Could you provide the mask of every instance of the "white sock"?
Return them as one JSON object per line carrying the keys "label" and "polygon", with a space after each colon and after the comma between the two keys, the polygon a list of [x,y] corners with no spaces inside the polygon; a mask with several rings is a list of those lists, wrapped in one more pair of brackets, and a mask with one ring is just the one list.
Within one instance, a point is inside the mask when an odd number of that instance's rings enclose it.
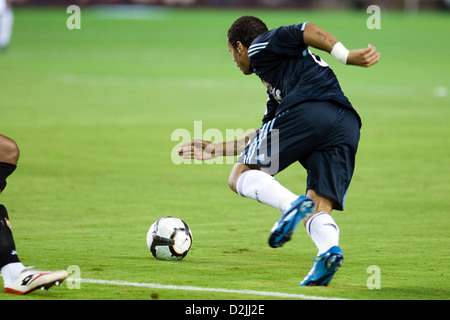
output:
{"label": "white sock", "polygon": [[242,173],[237,182],[236,188],[239,195],[251,198],[260,202],[271,206],[281,211],[288,205],[299,197],[280,184],[277,180],[265,172],[258,170],[249,170]]}
{"label": "white sock", "polygon": [[11,36],[13,24],[14,16],[13,18],[13,13],[11,8],[6,8],[1,12],[0,13],[0,47],[5,47],[9,44]]}
{"label": "white sock", "polygon": [[25,266],[20,262],[13,262],[15,263],[10,263],[1,268],[2,276],[3,276],[4,284],[9,284],[15,281],[18,276],[25,268]]}
{"label": "white sock", "polygon": [[307,232],[315,244],[319,251],[318,254],[319,255],[329,250],[331,247],[339,245],[339,235],[340,231],[337,225],[331,216],[331,215],[325,212],[319,212],[310,218],[306,224],[306,228]]}

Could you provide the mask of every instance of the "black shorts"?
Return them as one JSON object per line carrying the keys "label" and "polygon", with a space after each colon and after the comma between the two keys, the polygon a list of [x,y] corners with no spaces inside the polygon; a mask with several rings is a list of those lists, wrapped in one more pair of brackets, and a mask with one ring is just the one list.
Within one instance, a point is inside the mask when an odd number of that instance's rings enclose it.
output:
{"label": "black shorts", "polygon": [[330,101],[308,101],[289,110],[264,124],[251,139],[237,161],[239,163],[257,165],[266,169],[273,176],[298,160],[307,171],[307,190],[312,190],[321,195],[334,200],[334,209],[343,210],[347,191],[354,171],[356,154],[360,136],[360,125],[355,115],[352,111],[339,106]]}

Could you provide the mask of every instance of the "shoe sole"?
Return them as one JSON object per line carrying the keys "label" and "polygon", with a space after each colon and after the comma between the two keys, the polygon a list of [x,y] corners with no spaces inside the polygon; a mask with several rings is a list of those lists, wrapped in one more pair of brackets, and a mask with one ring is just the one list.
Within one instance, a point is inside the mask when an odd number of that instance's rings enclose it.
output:
{"label": "shoe sole", "polygon": [[50,283],[48,283],[38,286],[27,291],[23,291],[15,290],[11,288],[4,288],[4,293],[14,294],[19,295],[24,295],[32,292],[39,289],[43,290],[47,290],[55,285],[60,286],[64,280],[58,280]]}
{"label": "shoe sole", "polygon": [[54,278],[51,280],[47,280],[47,282],[45,282],[30,288],[29,290],[23,291],[17,290],[9,287],[5,287],[4,289],[4,293],[14,294],[19,295],[24,295],[34,291],[38,289],[45,290],[47,290],[55,285],[56,285],[60,286],[67,278],[68,277],[67,273],[65,274],[59,275],[58,277]]}
{"label": "shoe sole", "polygon": [[299,222],[305,217],[311,213],[314,207],[314,202],[308,198],[305,197],[305,199],[295,206],[293,210],[287,213],[277,221],[269,238],[269,245],[273,248],[277,248],[282,246],[291,239],[292,234],[295,230]]}

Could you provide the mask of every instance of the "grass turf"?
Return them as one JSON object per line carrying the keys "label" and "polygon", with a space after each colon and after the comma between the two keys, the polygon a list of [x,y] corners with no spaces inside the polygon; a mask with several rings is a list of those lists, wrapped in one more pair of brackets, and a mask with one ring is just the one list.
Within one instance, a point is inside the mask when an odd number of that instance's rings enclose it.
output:
{"label": "grass turf", "polygon": [[[8,180],[8,186],[0,199],[9,210],[19,257],[27,265],[35,265],[41,269],[65,269],[70,265],[79,265],[82,278],[183,285],[242,290],[246,289],[354,299],[449,299],[449,157],[450,83],[447,64],[450,45],[445,39],[450,31],[448,15],[429,12],[412,15],[383,11],[380,31],[366,29],[366,12],[231,10],[169,10],[158,8],[118,16],[117,11],[81,8],[81,30],[67,30],[65,8],[56,8],[16,9],[13,39],[10,48],[0,55],[1,118],[0,132],[15,139],[20,146],[21,156],[18,169]],[[349,48],[365,47],[370,42],[381,52],[381,63],[369,69],[342,66],[325,53],[316,52],[334,68],[343,89],[364,120],[355,176],[348,194],[345,212],[333,215],[341,230],[341,246],[345,255],[345,263],[328,288],[301,288],[297,286],[311,267],[316,249],[302,228],[298,229],[292,241],[279,250],[267,246],[268,233],[278,214],[274,209],[237,196],[228,189],[226,182],[232,164],[174,164],[171,157],[179,140],[172,141],[171,136],[176,129],[185,129],[194,137],[194,121],[201,120],[203,129],[217,128],[225,136],[226,129],[258,128],[264,111],[265,90],[255,76],[245,77],[236,69],[226,45],[226,31],[233,21],[243,14],[258,15],[271,27],[310,21],[333,33]],[[261,297],[226,293],[195,292],[101,285],[82,283],[81,289],[55,288],[47,292],[36,292],[21,299],[265,299]],[[192,250],[183,261],[175,263],[156,261],[146,249],[145,236],[150,224],[166,214],[183,218],[192,229],[194,240]],[[276,177],[296,193],[304,193],[306,175],[302,167],[295,164]],[[381,289],[369,290],[367,267],[377,265],[381,272]],[[0,299],[19,299],[15,296],[1,295]]]}

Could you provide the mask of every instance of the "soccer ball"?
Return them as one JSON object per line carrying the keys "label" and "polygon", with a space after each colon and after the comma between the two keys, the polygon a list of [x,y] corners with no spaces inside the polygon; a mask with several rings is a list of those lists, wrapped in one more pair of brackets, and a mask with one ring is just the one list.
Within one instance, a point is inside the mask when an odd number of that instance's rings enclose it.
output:
{"label": "soccer ball", "polygon": [[177,261],[182,259],[187,255],[191,248],[192,244],[192,234],[186,223],[181,219],[174,217],[165,217],[159,219],[150,226],[147,235],[147,244],[148,248],[154,257],[159,260],[168,260]]}

